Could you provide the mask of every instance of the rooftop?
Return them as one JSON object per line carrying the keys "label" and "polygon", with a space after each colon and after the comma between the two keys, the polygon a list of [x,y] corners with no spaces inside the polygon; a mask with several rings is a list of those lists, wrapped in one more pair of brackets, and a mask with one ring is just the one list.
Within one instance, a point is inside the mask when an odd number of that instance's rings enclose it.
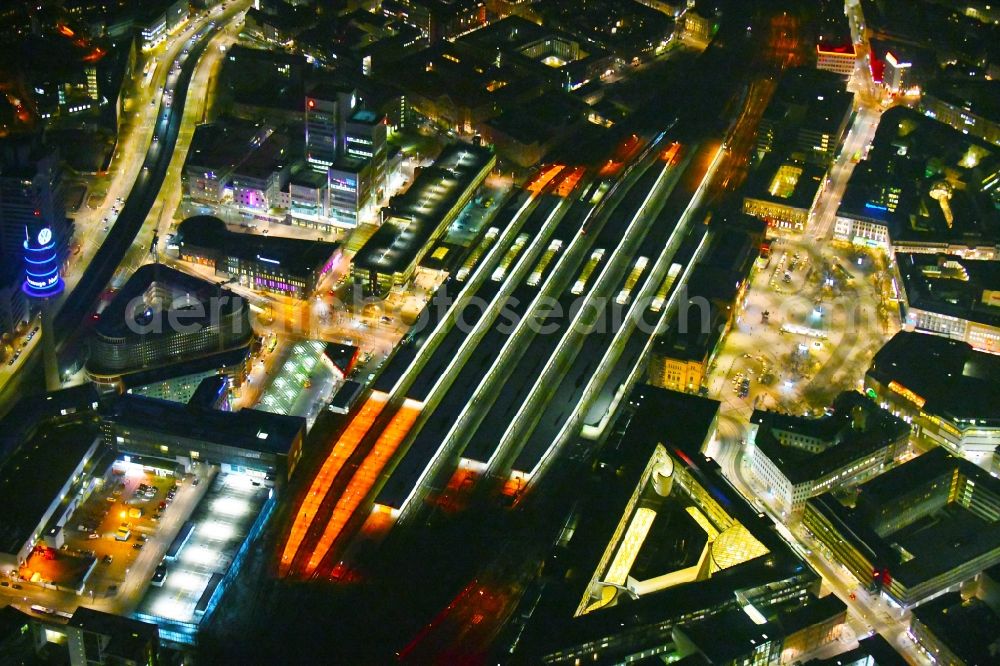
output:
{"label": "rooftop", "polygon": [[756,168],[751,175],[746,190],[746,197],[780,204],[798,208],[809,208],[816,196],[823,182],[825,170],[817,165],[784,158],[780,154],[771,153]]}
{"label": "rooftop", "polygon": [[487,149],[456,142],[448,146],[431,166],[424,168],[405,193],[391,200],[385,222],[359,250],[353,260],[353,265],[386,273],[401,271],[413,263],[424,247],[432,238],[445,217],[459,202],[467,192],[494,164],[495,156]]}
{"label": "rooftop", "polygon": [[[700,455],[713,429],[720,405],[716,400],[681,392],[673,391],[643,384],[632,395],[635,412],[630,425],[634,430],[633,434],[641,433],[644,426],[650,428],[645,439],[661,439],[678,448],[692,458]],[[660,432],[659,426],[665,422],[671,423],[669,433]]]}
{"label": "rooftop", "polygon": [[154,431],[186,438],[275,455],[286,455],[305,427],[305,419],[298,417],[282,415],[251,409],[229,412],[207,409],[149,397],[126,394],[112,399],[103,412],[103,418],[120,425],[146,431]]}
{"label": "rooftop", "polygon": [[890,643],[880,635],[876,633],[868,638],[861,640],[857,648],[830,658],[820,659],[812,659],[806,662],[806,666],[908,666],[908,663]]}
{"label": "rooftop", "polygon": [[[212,325],[214,315],[227,315],[245,307],[245,301],[239,296],[215,284],[187,274],[162,264],[155,263],[140,266],[132,275],[101,314],[95,328],[96,333],[107,338],[171,335],[175,333],[173,326],[153,326],[154,319],[166,312],[180,313],[185,325]],[[219,299],[217,308],[208,307],[210,299]]]}
{"label": "rooftop", "polygon": [[924,94],[941,100],[953,106],[964,109],[976,115],[994,122],[1000,122],[1000,81],[985,79],[957,78],[942,78],[938,77],[928,83],[924,88]]}
{"label": "rooftop", "polygon": [[924,333],[901,331],[886,343],[875,355],[867,374],[882,384],[891,387],[896,386],[912,393],[924,412],[946,416],[959,421],[982,420],[1000,424],[1000,356],[976,351],[966,343]]}
{"label": "rooftop", "polygon": [[974,597],[964,601],[959,592],[952,592],[941,596],[913,610],[914,618],[932,632],[963,664],[982,664],[995,663],[1000,649],[1000,617],[981,599]]}
{"label": "rooftop", "polygon": [[185,161],[185,170],[194,170],[203,171],[208,178],[226,178],[256,151],[269,135],[271,130],[264,123],[228,117],[214,122],[198,125],[195,129]]}
{"label": "rooftop", "polygon": [[[567,552],[558,558],[573,570],[566,577],[556,573],[541,600],[522,642],[526,654],[538,657],[622,636],[631,654],[641,649],[638,636],[656,626],[656,634],[671,621],[706,608],[738,608],[733,591],[752,589],[793,576],[810,575],[774,531],[770,521],[762,517],[725,483],[717,464],[699,453],[713,432],[718,401],[641,385],[628,397],[629,410],[614,427],[614,432],[592,472],[572,475],[578,522]],[[693,533],[701,534],[701,543],[706,545],[707,531],[699,521],[704,515],[686,508],[712,505],[713,521],[725,516],[748,537],[743,540],[766,549],[768,556],[750,555],[728,563],[727,568],[715,568],[722,554],[715,549],[710,553],[714,574],[687,583],[657,587],[633,600],[619,593],[616,603],[574,614],[590,588],[605,553],[624,539],[624,525],[631,531],[636,516],[654,514],[652,530],[658,521],[674,520],[676,527],[695,515]],[[643,550],[644,539],[638,539],[636,563],[663,556],[662,543]],[[666,497],[653,491],[652,475],[673,476],[673,488]],[[628,654],[611,648],[601,651],[601,657],[609,661]],[[717,542],[733,543],[720,536]],[[683,485],[678,476],[686,474]],[[696,561],[700,545],[694,551]]]}
{"label": "rooftop", "polygon": [[0,468],[0,504],[4,509],[0,514],[0,553],[16,553],[40,526],[42,520],[52,504],[60,500],[59,493],[101,433],[96,421],[88,419],[75,422],[43,425],[32,438],[22,444]]}
{"label": "rooftop", "polygon": [[812,599],[804,606],[796,604],[794,608],[779,614],[777,622],[780,626],[785,637],[827,621],[847,611],[847,605],[832,593],[825,596]]}
{"label": "rooftop", "polygon": [[218,252],[220,259],[225,256],[237,257],[244,261],[255,262],[261,261],[278,265],[287,273],[305,278],[322,269],[340,247],[339,243],[298,239],[276,236],[267,236],[229,231],[224,222],[212,216],[203,215],[187,218],[178,227],[177,240],[183,250],[185,245]]}
{"label": "rooftop", "polygon": [[97,633],[110,638],[108,644],[101,649],[105,658],[114,657],[123,661],[127,660],[136,663],[146,663],[148,659],[147,651],[158,644],[159,632],[157,625],[81,606],[74,612],[67,625],[80,628],[87,632]]}
{"label": "rooftop", "polygon": [[694,623],[682,626],[680,630],[708,660],[712,664],[742,663],[741,659],[756,651],[760,645],[770,642],[781,641],[781,628],[770,623],[757,624],[741,609],[734,609],[704,619]]}
{"label": "rooftop", "polygon": [[125,375],[122,380],[125,390],[142,387],[157,383],[165,382],[174,379],[229,367],[237,367],[245,364],[250,354],[250,345],[245,346],[166,365],[147,369]]}
{"label": "rooftop", "polygon": [[[842,535],[869,557],[874,567],[887,569],[892,581],[897,581],[908,589],[934,581],[959,567],[978,561],[981,570],[1000,561],[1000,522],[988,518],[980,505],[1000,492],[1000,481],[970,462],[953,456],[939,447],[889,471],[860,486],[855,508],[846,508],[828,493],[806,501],[830,519]],[[919,594],[932,595],[936,589],[921,587]],[[977,571],[969,570],[970,578]]]}
{"label": "rooftop", "polygon": [[809,67],[801,67],[790,70],[782,79],[771,102],[763,114],[763,120],[775,123],[786,132],[803,128],[829,134],[836,133],[853,104],[853,96],[845,90],[843,77],[832,72]]}
{"label": "rooftop", "polygon": [[1000,261],[969,260],[958,257],[941,254],[909,253],[896,253],[896,260],[909,306],[994,327],[1000,327]]}
{"label": "rooftop", "polygon": [[431,100],[450,100],[453,105],[476,110],[490,117],[502,110],[535,97],[555,85],[553,72],[541,71],[519,59],[502,58],[497,62],[495,51],[482,50],[459,42],[454,43],[445,41],[408,56],[393,65],[392,72],[399,84],[409,93]]}
{"label": "rooftop", "polygon": [[[819,418],[802,417],[755,409],[751,417],[751,422],[759,425],[754,441],[755,446],[794,484],[815,480],[840,469],[852,462],[900,441],[905,441],[910,429],[908,424],[879,407],[870,399],[855,391],[846,391],[838,396],[833,405],[833,413]],[[815,452],[781,441],[786,434],[814,438],[822,451]]]}

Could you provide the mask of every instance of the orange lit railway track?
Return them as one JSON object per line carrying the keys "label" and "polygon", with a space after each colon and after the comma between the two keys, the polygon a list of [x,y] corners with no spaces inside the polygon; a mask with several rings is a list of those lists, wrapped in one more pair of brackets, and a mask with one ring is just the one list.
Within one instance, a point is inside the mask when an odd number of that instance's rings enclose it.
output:
{"label": "orange lit railway track", "polygon": [[559,164],[555,164],[543,168],[535,178],[525,185],[525,189],[529,192],[535,195],[539,195],[566,166]]}
{"label": "orange lit railway track", "polygon": [[572,169],[567,173],[562,176],[561,180],[554,190],[554,194],[562,198],[568,197],[574,190],[586,171],[585,167],[577,167]]}
{"label": "orange lit railway track", "polygon": [[279,575],[286,575],[294,562],[299,549],[317,514],[332,484],[343,467],[385,406],[388,398],[387,394],[374,391],[338,438],[312,483],[298,510],[285,545],[279,566]]}
{"label": "orange lit railway track", "polygon": [[[337,579],[340,566],[333,558],[339,551],[339,540],[369,525],[377,531],[386,531],[394,516],[388,513],[373,519],[371,515],[361,516],[360,512],[386,469],[407,439],[423,407],[423,402],[404,398],[401,392],[392,396],[382,393],[374,394],[340,436],[311,487],[297,514],[284,548],[279,566],[279,575]],[[571,185],[578,184],[585,173],[585,169],[568,169],[565,165],[553,164],[542,168],[536,176],[525,188],[536,197],[545,192],[550,192],[569,179]]]}
{"label": "orange lit railway track", "polygon": [[353,476],[350,482],[338,501],[326,527],[305,567],[305,575],[312,575],[324,560],[336,540],[340,535],[348,521],[368,496],[383,471],[411,430],[421,411],[423,403],[407,398],[379,436],[375,444]]}

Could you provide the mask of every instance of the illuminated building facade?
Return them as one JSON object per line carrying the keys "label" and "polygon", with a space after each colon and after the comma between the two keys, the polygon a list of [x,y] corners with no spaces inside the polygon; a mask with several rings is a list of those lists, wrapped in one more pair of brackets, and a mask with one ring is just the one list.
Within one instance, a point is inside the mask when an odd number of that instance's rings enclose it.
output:
{"label": "illuminated building facade", "polygon": [[372,205],[373,173],[373,164],[370,159],[346,158],[336,159],[334,164],[328,168],[329,218],[336,226],[356,227],[364,207]]}
{"label": "illuminated building facade", "polygon": [[862,585],[897,607],[911,607],[944,591],[954,590],[986,569],[1000,562],[1000,482],[978,467],[938,447],[860,486],[853,508],[847,508],[829,493],[807,500],[802,523],[831,557],[849,570]]}
{"label": "illuminated building facade", "polygon": [[854,391],[841,394],[834,403],[832,414],[817,418],[799,417],[754,409],[747,438],[752,472],[768,491],[768,497],[785,516],[802,510],[807,498],[863,481],[888,469],[906,451],[910,429],[906,423],[881,409],[871,400]]}
{"label": "illuminated building facade", "polygon": [[317,171],[327,176],[327,221],[335,226],[356,227],[364,210],[373,208],[381,197],[385,186],[387,153],[386,139],[387,129],[385,117],[360,106],[354,87],[321,85],[307,95],[305,105],[305,141],[307,162]]}
{"label": "illuminated building facade", "polygon": [[657,338],[650,357],[649,382],[655,386],[678,391],[697,393],[701,390],[707,369],[713,361],[721,340],[739,317],[744,297],[766,228],[762,222],[749,216],[735,215],[726,220],[693,270],[688,283],[687,302],[679,304],[677,315],[664,335]]}
{"label": "illuminated building facade", "polygon": [[1000,114],[995,104],[1000,87],[1000,82],[993,80],[955,80],[931,81],[924,87],[919,106],[920,110],[926,115],[948,125],[957,130],[995,145],[1000,145]]}
{"label": "illuminated building facade", "polygon": [[824,189],[824,170],[815,165],[769,157],[760,164],[748,184],[748,194],[744,197],[743,208],[744,213],[763,220],[770,226],[781,229],[803,231],[816,201]]}
{"label": "illuminated building facade", "polygon": [[901,309],[904,329],[926,332],[969,343],[976,350],[1000,354],[1000,265],[995,261],[971,260],[943,254],[918,254],[897,252],[895,268],[901,290]]}
{"label": "illuminated building facade", "polygon": [[927,334],[903,331],[896,334],[875,356],[864,380],[866,393],[887,410],[911,424],[914,439],[926,445],[939,446],[977,463],[990,459],[1000,440],[1000,356],[976,351],[967,343]]}
{"label": "illuminated building facade", "polygon": [[[640,385],[628,398],[627,426],[613,436],[594,468],[594,478],[578,479],[581,490],[565,555],[577,571],[583,566],[586,576],[557,576],[534,607],[514,657],[516,661],[547,664],[626,663],[653,656],[669,662],[695,652],[712,650],[696,639],[678,646],[674,632],[687,628],[697,635],[699,623],[740,613],[755,627],[770,622],[783,608],[806,605],[819,579],[801,563],[774,531],[771,521],[749,506],[724,480],[716,463],[700,453],[715,437],[718,402],[701,397]],[[775,631],[760,663],[769,663],[781,650],[782,631]],[[683,540],[683,557],[666,556],[677,552],[677,540]],[[749,639],[744,647],[753,652]]]}
{"label": "illuminated building facade", "polygon": [[890,50],[885,56],[882,83],[891,93],[901,93],[911,86],[911,78],[909,75],[912,70],[913,64],[895,56]]}
{"label": "illuminated building facade", "polygon": [[89,340],[90,355],[86,365],[88,376],[94,381],[107,387],[116,387],[124,375],[245,347],[254,336],[249,319],[249,306],[243,298],[214,284],[159,264],[147,264],[137,269],[100,316]]}
{"label": "illuminated building facade", "polygon": [[842,46],[831,46],[827,45],[817,46],[817,68],[835,73],[842,76],[850,76],[853,72],[857,62],[856,55],[853,45],[848,45]]}
{"label": "illuminated building facade", "polygon": [[61,264],[58,252],[58,243],[50,227],[42,227],[34,237],[26,230],[26,238],[23,244],[25,268],[24,292],[30,297],[38,299],[44,299],[52,297],[62,292],[64,288],[64,283],[60,274]]}
{"label": "illuminated building facade", "polygon": [[119,452],[170,461],[189,472],[193,463],[219,464],[223,472],[248,474],[277,486],[291,476],[300,457],[306,419],[251,409],[229,412],[141,396],[125,394],[116,398],[101,412],[101,425],[105,441]]}
{"label": "illuminated building facade", "polygon": [[905,106],[894,106],[884,113],[867,156],[856,154],[853,158],[858,161],[840,204],[834,229],[834,238],[897,252],[945,253],[967,258],[992,259],[1000,257],[1000,216],[993,202],[1000,184],[1000,151],[995,147]]}
{"label": "illuminated building facade", "polygon": [[298,298],[307,298],[314,292],[320,280],[341,260],[340,244],[274,236],[267,237],[229,231],[220,219],[209,216],[195,216],[185,220],[179,225],[176,237],[180,259],[213,267],[216,273],[234,278],[243,286],[256,290],[277,293]]}
{"label": "illuminated building facade", "polygon": [[[65,262],[73,229],[71,221],[67,218],[63,202],[63,182],[58,153],[43,146],[32,139],[8,139],[0,144],[0,263],[8,267],[24,267],[25,241],[29,239],[32,252],[40,246],[55,242],[54,250],[60,266]],[[52,240],[41,244],[37,241],[43,229],[48,229]]]}

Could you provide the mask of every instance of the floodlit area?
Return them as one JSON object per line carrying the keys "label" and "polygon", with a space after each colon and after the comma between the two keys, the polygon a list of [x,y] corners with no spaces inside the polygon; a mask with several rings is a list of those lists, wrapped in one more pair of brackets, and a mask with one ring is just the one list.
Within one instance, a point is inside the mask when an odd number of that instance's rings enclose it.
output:
{"label": "floodlit area", "polygon": [[600,565],[578,608],[578,613],[585,614],[617,603],[622,589],[637,597],[680,585],[706,580],[719,572],[767,554],[769,550],[747,528],[723,508],[724,499],[708,486],[704,486],[683,464],[683,458],[674,456],[659,446],[647,469],[656,469],[662,484],[657,485],[647,479],[639,487],[606,549]]}
{"label": "floodlit area", "polygon": [[304,538],[331,485],[346,461],[353,453],[384,407],[388,398],[385,393],[375,392],[367,400],[336,441],[330,453],[314,478],[306,496],[299,508],[283,551],[280,566],[281,572],[285,573],[292,564]]}
{"label": "floodlit area", "polygon": [[318,410],[314,407],[329,397],[338,385],[333,374],[327,366],[321,362],[325,346],[325,342],[312,340],[296,342],[290,349],[287,357],[269,385],[264,391],[257,407],[265,411],[279,414],[304,416],[311,419]]}
{"label": "floodlit area", "polygon": [[349,519],[368,495],[387,464],[412,428],[424,404],[408,398],[404,404],[393,417],[351,480],[343,495],[339,499],[325,530],[308,562],[307,573],[312,573],[323,559]]}
{"label": "floodlit area", "polygon": [[227,585],[235,576],[245,549],[265,521],[273,491],[248,474],[219,474],[190,519],[184,525],[166,551],[135,615],[140,619],[161,625],[161,636],[176,643],[190,643],[200,621],[211,612]]}
{"label": "floodlit area", "polygon": [[[95,569],[87,576],[84,592],[89,600],[104,598],[128,604],[134,587],[142,584],[156,554],[171,539],[178,526],[189,514],[199,495],[199,489],[181,477],[175,477],[172,464],[162,468],[119,459],[98,482],[94,490],[71,516],[64,531],[65,550],[60,553],[93,557],[96,561]],[[39,573],[42,579],[52,580],[43,573],[54,563],[50,561],[44,565],[22,573],[27,579]],[[29,560],[28,568],[33,568],[33,560]]]}

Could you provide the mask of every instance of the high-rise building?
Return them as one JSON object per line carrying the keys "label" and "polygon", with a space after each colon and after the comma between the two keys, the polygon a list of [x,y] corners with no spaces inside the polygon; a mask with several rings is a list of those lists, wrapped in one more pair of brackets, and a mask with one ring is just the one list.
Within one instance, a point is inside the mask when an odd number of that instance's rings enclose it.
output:
{"label": "high-rise building", "polygon": [[305,132],[306,158],[313,169],[327,176],[328,218],[334,225],[353,227],[357,225],[362,211],[382,198],[386,173],[386,125],[384,116],[359,106],[356,92],[351,86],[320,85],[305,98]]}
{"label": "high-rise building", "polygon": [[41,145],[36,137],[0,142],[0,265],[23,267],[24,242],[28,239],[37,239],[43,229],[49,229],[56,244],[54,248],[60,266],[65,261],[72,232],[72,222],[66,218],[61,189],[61,172],[57,153]]}
{"label": "high-rise building", "polygon": [[306,96],[305,111],[305,140],[307,160],[319,170],[331,166],[338,156],[343,154],[346,123],[357,103],[357,95],[355,90],[348,86],[320,85]]}

